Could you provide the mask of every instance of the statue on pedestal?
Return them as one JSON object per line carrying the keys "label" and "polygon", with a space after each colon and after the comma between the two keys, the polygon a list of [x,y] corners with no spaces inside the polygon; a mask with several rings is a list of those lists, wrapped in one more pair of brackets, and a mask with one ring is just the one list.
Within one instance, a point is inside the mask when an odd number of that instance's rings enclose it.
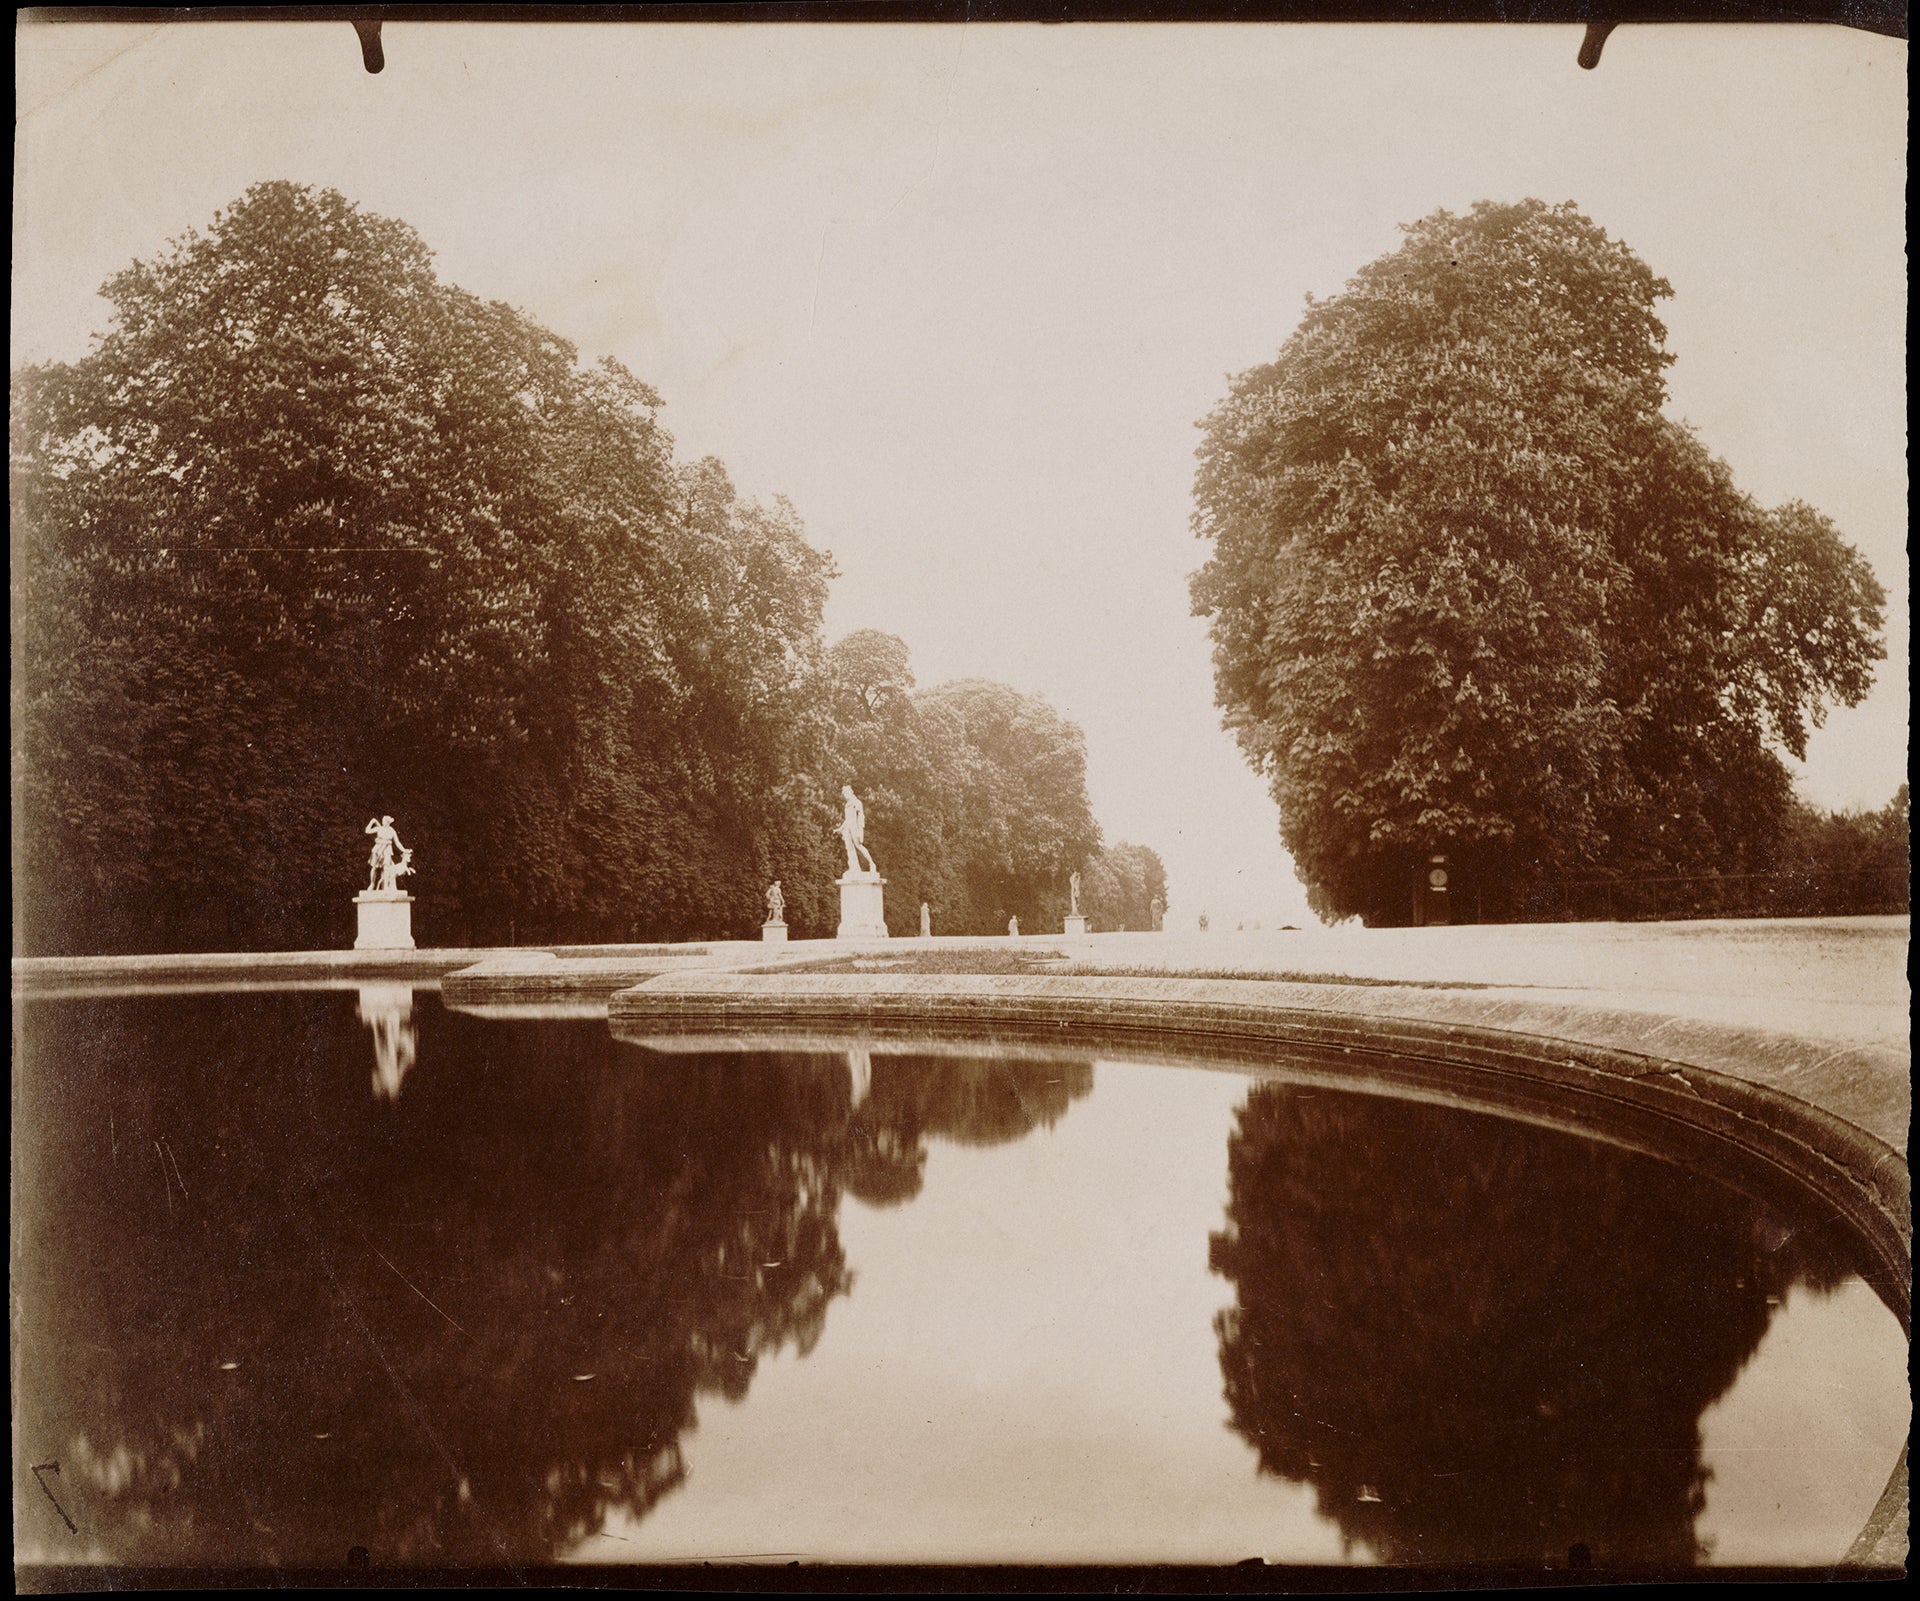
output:
{"label": "statue on pedestal", "polygon": [[784,897],[780,881],[776,880],[770,886],[766,894],[768,923],[784,923]]}
{"label": "statue on pedestal", "polygon": [[862,872],[861,859],[865,861],[865,871],[877,874],[878,870],[873,858],[864,845],[864,807],[848,784],[842,791],[845,803],[842,823],[838,830],[847,851],[849,875]]}
{"label": "statue on pedestal", "polygon": [[1155,895],[1150,902],[1150,915],[1151,927],[1153,931],[1161,931],[1163,927],[1163,919],[1165,908],[1164,903],[1160,897]]}
{"label": "statue on pedestal", "polygon": [[1069,884],[1070,892],[1070,915],[1079,916],[1081,911],[1079,899],[1081,883],[1080,874],[1075,871],[1070,874]]}
{"label": "statue on pedestal", "polygon": [[920,937],[925,938],[931,937],[931,921],[929,904],[923,901],[920,907]]}
{"label": "statue on pedestal", "polygon": [[400,842],[390,814],[368,821],[363,832],[373,837],[368,887],[354,898],[356,909],[355,950],[402,950],[415,948],[411,927],[412,897],[398,890],[399,877],[412,874],[411,851]]}
{"label": "statue on pedestal", "polygon": [[375,837],[370,858],[370,873],[368,892],[398,893],[397,878],[414,872],[410,864],[412,852],[400,842],[390,814],[367,822],[364,832]]}

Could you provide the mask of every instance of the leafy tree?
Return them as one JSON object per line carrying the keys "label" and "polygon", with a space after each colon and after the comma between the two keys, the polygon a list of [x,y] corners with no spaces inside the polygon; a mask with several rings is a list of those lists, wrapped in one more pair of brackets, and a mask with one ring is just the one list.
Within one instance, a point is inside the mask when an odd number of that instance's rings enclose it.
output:
{"label": "leafy tree", "polygon": [[926,900],[942,933],[1001,933],[1015,914],[1032,931],[1057,923],[1065,909],[1067,876],[1098,843],[1086,794],[1084,736],[1048,704],[998,683],[970,680],[917,692],[905,642],[879,631],[861,629],[827,651],[826,666],[838,762],[867,807],[868,842],[889,881],[887,900],[890,933],[917,933],[919,904]]}
{"label": "leafy tree", "polygon": [[1910,909],[1911,843],[1908,785],[1902,783],[1887,806],[1871,812],[1823,813],[1796,801],[1776,852],[1775,869],[1781,875],[1770,910],[1825,915],[1904,913]]}
{"label": "leafy tree", "polygon": [[1029,930],[1057,925],[1067,906],[1067,876],[1098,848],[1100,837],[1086,794],[1084,735],[1045,701],[991,681],[962,679],[916,697],[921,716],[937,720],[938,743],[957,767],[958,813],[946,836],[959,843],[957,876],[962,910],[949,921],[954,932],[1004,933],[1009,917],[1018,916]]}
{"label": "leafy tree", "polygon": [[1151,848],[1122,842],[1102,849],[1087,866],[1083,875],[1082,905],[1097,932],[1152,929],[1151,902],[1156,898],[1166,904],[1167,880],[1164,864]]}
{"label": "leafy tree", "polygon": [[[956,915],[964,892],[957,874],[967,844],[958,832],[966,752],[949,718],[927,711],[916,696],[908,648],[897,636],[863,629],[847,636],[828,650],[826,670],[832,696],[836,752],[847,782],[853,783],[867,810],[867,842],[888,881],[886,902],[889,931],[897,936],[917,933],[919,904],[929,902],[943,931],[957,931]],[[845,868],[842,854],[835,872]]]}
{"label": "leafy tree", "polygon": [[1314,301],[1276,359],[1233,380],[1229,395],[1204,422],[1193,526],[1213,547],[1191,587],[1195,611],[1211,619],[1218,701],[1245,754],[1271,783],[1285,840],[1322,915],[1404,916],[1414,864],[1443,849],[1481,890],[1483,912],[1524,912],[1528,886],[1570,871],[1732,871],[1761,860],[1784,819],[1789,793],[1775,745],[1799,755],[1828,704],[1858,702],[1879,656],[1883,591],[1862,558],[1810,507],[1758,508],[1689,432],[1664,418],[1665,330],[1654,311],[1669,285],[1575,209],[1532,201],[1431,214],[1330,300]]}
{"label": "leafy tree", "polygon": [[24,943],[42,949],[339,942],[371,812],[394,812],[420,865],[424,934],[437,941],[747,933],[773,862],[810,861],[792,877],[803,914],[824,915],[830,800],[819,779],[832,729],[816,695],[829,560],[808,546],[792,508],[740,502],[719,463],[676,464],[654,391],[613,362],[583,368],[571,346],[524,315],[439,282],[426,245],[403,223],[366,214],[337,194],[273,182],[105,286],[113,324],[82,360],[15,373],[12,428],[13,765],[25,870]]}

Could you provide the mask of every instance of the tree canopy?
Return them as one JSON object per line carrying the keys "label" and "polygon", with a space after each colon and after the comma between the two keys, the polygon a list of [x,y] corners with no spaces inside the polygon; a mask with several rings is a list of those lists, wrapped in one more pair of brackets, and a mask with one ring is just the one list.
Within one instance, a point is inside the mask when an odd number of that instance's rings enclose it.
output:
{"label": "tree canopy", "polygon": [[1529,201],[1422,218],[1397,250],[1363,267],[1337,297],[1314,301],[1274,361],[1241,374],[1202,425],[1193,527],[1213,548],[1191,585],[1194,611],[1211,619],[1218,704],[1249,761],[1270,780],[1285,841],[1321,912],[1390,918],[1403,909],[1411,867],[1443,849],[1483,887],[1488,912],[1523,912],[1529,886],[1569,871],[1694,872],[1765,868],[1790,800],[1780,749],[1799,755],[1830,704],[1856,704],[1870,686],[1886,596],[1869,568],[1823,515],[1797,501],[1768,511],[1743,494],[1691,432],[1662,415],[1669,353],[1655,308],[1670,286],[1574,207]]}
{"label": "tree canopy", "polygon": [[[718,460],[677,460],[653,389],[611,360],[593,364],[527,315],[441,282],[417,233],[328,192],[282,182],[258,185],[210,223],[108,281],[111,326],[82,359],[12,375],[12,759],[24,882],[19,946],[41,951],[341,944],[366,857],[363,819],[390,812],[416,859],[421,936],[442,944],[748,936],[777,877],[797,929],[832,931],[839,784],[852,778],[866,795],[906,933],[924,897],[969,928],[1018,898],[1010,878],[990,889],[958,842],[973,827],[1008,874],[1064,875],[1093,840],[1078,730],[1001,686],[913,702],[905,645],[883,634],[854,635],[827,658],[821,620],[833,569],[788,504],[745,501]],[[967,733],[969,708],[1004,702],[1010,735]]]}
{"label": "tree canopy", "polygon": [[837,753],[867,806],[869,844],[889,881],[887,904],[891,933],[917,932],[919,904],[929,903],[937,933],[1000,934],[1015,915],[1030,932],[1056,925],[1067,908],[1069,874],[1093,858],[1101,837],[1087,798],[1084,736],[1043,699],[988,680],[966,680],[917,691],[906,645],[894,635],[863,629],[836,643],[827,654]]}
{"label": "tree canopy", "polygon": [[1165,868],[1158,854],[1149,847],[1123,842],[1102,849],[1093,859],[1084,874],[1082,906],[1096,932],[1152,930],[1152,903],[1157,899],[1165,910],[1168,882]]}

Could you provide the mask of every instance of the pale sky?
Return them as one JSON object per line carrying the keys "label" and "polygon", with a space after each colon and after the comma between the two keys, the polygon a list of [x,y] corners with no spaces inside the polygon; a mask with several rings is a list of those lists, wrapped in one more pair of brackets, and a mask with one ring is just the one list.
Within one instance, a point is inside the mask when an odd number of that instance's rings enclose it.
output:
{"label": "pale sky", "polygon": [[328,186],[421,232],[447,280],[523,308],[595,358],[611,353],[661,390],[682,455],[718,454],[750,495],[787,494],[838,567],[827,632],[877,626],[906,639],[921,683],[979,675],[1042,694],[1087,731],[1091,798],[1106,835],[1156,847],[1172,876],[1171,922],[1310,921],[1267,794],[1218,725],[1204,623],[1188,616],[1185,579],[1206,557],[1188,530],[1195,427],[1237,371],[1272,358],[1303,306],[1397,243],[1396,224],[1482,198],[1572,200],[1668,278],[1672,405],[1761,501],[1803,498],[1834,517],[1890,590],[1889,655],[1871,699],[1814,736],[1802,791],[1824,805],[1883,805],[1906,771],[1905,43],[1837,28],[1623,26],[1595,72],[1578,69],[1579,26],[1025,25],[797,26],[386,24],[386,71],[368,76],[347,23],[105,25],[27,21],[18,29],[12,362],[77,357],[106,319],[99,284],[271,178]]}

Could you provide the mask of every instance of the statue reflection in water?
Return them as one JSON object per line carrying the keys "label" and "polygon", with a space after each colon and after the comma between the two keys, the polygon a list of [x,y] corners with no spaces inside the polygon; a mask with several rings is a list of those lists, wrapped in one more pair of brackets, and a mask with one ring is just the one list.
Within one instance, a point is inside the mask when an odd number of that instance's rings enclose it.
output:
{"label": "statue reflection in water", "polygon": [[1236,1286],[1238,1300],[1216,1319],[1231,1424],[1257,1449],[1263,1470],[1315,1488],[1320,1509],[1347,1537],[1388,1563],[1688,1566],[1706,1556],[1694,1530],[1706,1496],[1700,1418],[1756,1351],[1777,1302],[1796,1282],[1829,1290],[1845,1276],[1834,1254],[1737,1194],[1651,1157],[1486,1116],[1378,1097],[1266,1085],[1253,1090],[1230,1140],[1228,1226],[1211,1241],[1212,1266]]}
{"label": "statue reflection in water", "polygon": [[406,983],[360,984],[356,1009],[357,1018],[372,1029],[375,1057],[372,1085],[375,1099],[391,1101],[398,1098],[404,1078],[414,1065],[417,1049],[417,1033],[413,1018],[413,989]]}
{"label": "statue reflection in water", "polygon": [[849,1049],[846,1053],[850,1082],[850,1107],[857,1112],[867,1099],[872,1090],[873,1066],[870,1051],[862,1046]]}

